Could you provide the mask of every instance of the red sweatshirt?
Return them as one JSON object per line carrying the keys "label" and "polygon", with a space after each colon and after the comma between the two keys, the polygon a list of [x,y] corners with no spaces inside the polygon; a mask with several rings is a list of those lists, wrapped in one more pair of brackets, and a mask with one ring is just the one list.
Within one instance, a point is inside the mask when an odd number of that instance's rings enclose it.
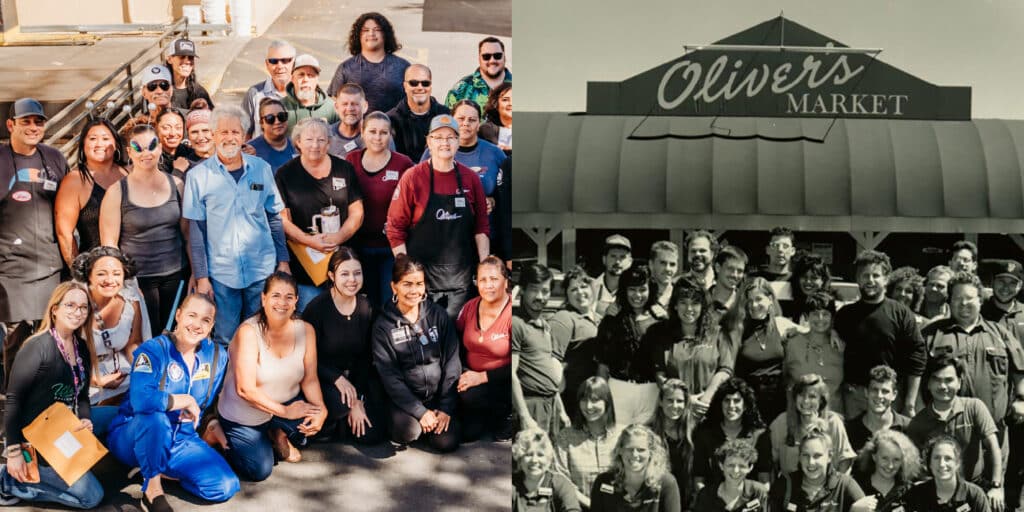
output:
{"label": "red sweatshirt", "polygon": [[[391,248],[406,243],[410,229],[418,223],[424,212],[430,195],[430,162],[426,161],[418,164],[407,170],[402,176],[388,210],[386,232]],[[455,169],[460,173],[464,191],[476,221],[475,234],[489,234],[489,227],[485,194],[480,180],[473,170],[456,162]],[[451,195],[456,193],[457,183],[454,172],[434,172],[434,192],[443,195]]]}

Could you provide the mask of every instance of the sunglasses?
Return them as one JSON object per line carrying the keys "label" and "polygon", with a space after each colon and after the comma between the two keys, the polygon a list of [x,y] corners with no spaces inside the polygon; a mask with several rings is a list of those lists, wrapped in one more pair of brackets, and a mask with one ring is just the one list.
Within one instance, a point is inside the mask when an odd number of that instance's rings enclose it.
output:
{"label": "sunglasses", "polygon": [[152,92],[159,88],[164,91],[168,91],[170,88],[170,83],[165,80],[160,80],[158,81],[154,81],[147,84],[146,87],[149,92]]}
{"label": "sunglasses", "polygon": [[267,58],[266,60],[269,64],[273,65],[282,64],[288,64],[292,62],[294,58]]}
{"label": "sunglasses", "polygon": [[282,123],[287,121],[289,116],[287,111],[282,111],[275,114],[268,114],[261,117],[264,122],[270,125],[278,123]]}
{"label": "sunglasses", "polygon": [[418,87],[422,85],[423,87],[427,87],[431,86],[432,82],[431,80],[408,80],[407,82],[410,86],[414,87]]}
{"label": "sunglasses", "polygon": [[157,147],[159,143],[158,138],[153,138],[148,145],[148,147],[144,149],[135,141],[130,141],[129,145],[135,152],[154,151]]}
{"label": "sunglasses", "polygon": [[481,59],[485,61],[494,60],[502,60],[503,56],[503,52],[497,52],[495,53],[484,53],[480,55]]}

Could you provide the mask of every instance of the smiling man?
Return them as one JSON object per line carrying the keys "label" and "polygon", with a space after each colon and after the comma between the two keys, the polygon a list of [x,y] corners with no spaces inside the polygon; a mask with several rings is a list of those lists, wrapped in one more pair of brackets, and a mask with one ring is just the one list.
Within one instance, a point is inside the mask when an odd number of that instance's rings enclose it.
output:
{"label": "smiling man", "polygon": [[496,37],[486,37],[478,45],[478,69],[458,81],[447,94],[445,104],[448,108],[452,108],[459,100],[468,99],[477,103],[482,110],[486,105],[491,90],[502,83],[512,81],[512,74],[506,67],[506,57],[504,43]]}
{"label": "smiling man", "polygon": [[288,113],[288,133],[294,127],[297,122],[303,119],[314,117],[325,119],[329,124],[338,121],[338,115],[333,104],[318,84],[321,68],[318,60],[310,54],[302,54],[295,58],[291,84],[286,85],[287,94],[283,101],[285,108]]}
{"label": "smiling man", "polygon": [[894,411],[892,406],[897,397],[898,377],[893,369],[884,365],[873,367],[869,374],[869,382],[865,390],[866,410],[860,415],[847,420],[845,424],[846,431],[852,447],[855,451],[859,452],[876,431],[888,429],[904,432],[911,419]]}
{"label": "smiling man", "polygon": [[351,56],[339,64],[328,88],[328,94],[333,97],[344,83],[356,83],[365,90],[369,111],[385,111],[395,106],[402,100],[405,93],[402,87],[403,74],[410,65],[409,61],[394,54],[403,47],[397,40],[393,26],[385,16],[375,11],[359,15],[351,27],[348,39],[348,45]]}
{"label": "smiling man", "polygon": [[[22,322],[33,322],[41,318],[50,294],[60,281],[62,263],[54,226],[54,206],[58,185],[68,171],[68,165],[63,155],[56,149],[41,143],[45,133],[47,117],[40,102],[31,98],[21,98],[11,105],[6,126],[11,135],[9,145],[0,145],[0,247],[4,248],[0,253],[0,340],[4,338],[5,328],[13,330]],[[26,334],[34,329],[27,323],[21,331]]]}
{"label": "smiling man", "polygon": [[993,265],[995,268],[993,273],[992,294],[982,305],[981,314],[986,320],[998,323],[1006,327],[1020,341],[1024,332],[1024,306],[1017,299],[1024,282],[1024,268],[1019,261],[1011,260],[996,260]]}
{"label": "smiling man", "polygon": [[562,366],[560,361],[564,354],[557,353],[558,345],[553,343],[548,322],[542,315],[551,293],[552,272],[546,267],[533,262],[521,271],[519,283],[522,289],[521,311],[515,311],[512,321],[512,347],[511,362],[513,406],[520,419],[520,429],[541,428],[552,437],[556,436],[561,426],[561,417],[565,415],[558,392],[562,380]]}
{"label": "smiling man", "polygon": [[926,347],[919,331],[914,313],[904,305],[885,296],[891,265],[888,255],[877,251],[867,250],[859,254],[854,263],[860,298],[857,302],[837,310],[834,324],[836,332],[846,344],[844,364],[845,387],[843,395],[846,414],[852,417],[866,410],[865,389],[868,383],[870,370],[879,365],[891,366],[904,379],[897,393],[901,399],[902,412],[910,417],[914,412],[915,402],[927,354]]}
{"label": "smiling man", "polygon": [[196,291],[214,298],[217,305],[214,341],[227,345],[233,337],[241,319],[254,315],[261,305],[260,297],[265,279],[276,270],[290,272],[282,220],[280,214],[284,207],[269,164],[260,158],[242,153],[241,147],[244,140],[246,116],[240,108],[232,106],[215,108],[211,117],[216,154],[193,167],[186,175],[182,217],[189,220],[192,272],[197,281]]}
{"label": "smiling man", "polygon": [[281,40],[273,40],[268,47],[265,62],[268,78],[249,87],[242,102],[242,109],[246,114],[251,126],[248,138],[254,138],[260,135],[262,130],[259,115],[259,106],[263,98],[271,97],[282,101],[287,94],[287,87],[290,82],[296,51],[294,47],[285,41]]}
{"label": "smiling man", "polygon": [[419,161],[426,147],[426,135],[432,118],[444,114],[450,114],[450,110],[432,97],[432,78],[431,71],[427,66],[420,64],[413,64],[405,71],[403,85],[406,94],[404,100],[386,113],[391,120],[395,147],[398,152],[404,154],[414,161]]}
{"label": "smiling man", "polygon": [[335,94],[334,105],[339,121],[329,126],[329,153],[340,158],[345,158],[348,153],[366,147],[361,135],[363,118],[367,111],[368,106],[363,89],[358,84],[348,83],[341,86]]}
{"label": "smiling man", "polygon": [[710,289],[715,282],[715,273],[712,263],[718,251],[717,240],[713,234],[705,230],[695,230],[688,233],[685,246],[685,255],[688,268],[688,275],[697,282],[702,283],[705,289]]}

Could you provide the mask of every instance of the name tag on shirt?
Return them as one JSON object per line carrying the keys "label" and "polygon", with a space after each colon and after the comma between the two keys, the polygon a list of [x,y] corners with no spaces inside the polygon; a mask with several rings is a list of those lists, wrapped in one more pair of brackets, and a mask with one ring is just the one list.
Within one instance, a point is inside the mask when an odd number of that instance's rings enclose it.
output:
{"label": "name tag on shirt", "polygon": [[343,147],[346,152],[350,152],[357,148],[357,145],[355,141],[350,141],[343,146]]}
{"label": "name tag on shirt", "polygon": [[600,492],[609,494],[613,494],[614,492],[614,488],[612,485],[608,484],[602,484],[600,487]]}
{"label": "name tag on shirt", "polygon": [[900,506],[896,507],[891,511],[893,512],[905,512],[905,510],[904,506],[900,505]]}
{"label": "name tag on shirt", "polygon": [[408,331],[405,327],[400,327],[391,330],[391,337],[395,345],[407,343],[410,339]]}
{"label": "name tag on shirt", "polygon": [[786,506],[786,510],[790,512],[797,512],[798,508],[797,504],[789,503]]}
{"label": "name tag on shirt", "polygon": [[340,190],[346,188],[346,182],[345,178],[332,178],[332,185],[334,190]]}
{"label": "name tag on shirt", "polygon": [[57,182],[50,180],[44,180],[43,185],[44,190],[49,191],[56,191],[58,187],[58,186]]}
{"label": "name tag on shirt", "polygon": [[455,197],[455,207],[458,208],[463,208],[466,206],[466,202],[465,198],[461,197],[457,197],[456,199]]}
{"label": "name tag on shirt", "polygon": [[744,505],[744,512],[752,512],[760,509],[760,503],[756,500],[751,500]]}
{"label": "name tag on shirt", "polygon": [[209,379],[211,371],[210,363],[203,363],[192,378],[193,381],[207,379]]}
{"label": "name tag on shirt", "polygon": [[264,190],[264,185],[261,183],[252,183],[250,189],[256,191],[260,191]]}
{"label": "name tag on shirt", "polygon": [[538,496],[552,496],[553,493],[552,488],[548,487],[538,487]]}
{"label": "name tag on shirt", "polygon": [[958,507],[957,506],[956,512],[970,512],[970,510],[971,510],[969,505],[965,503]]}
{"label": "name tag on shirt", "polygon": [[389,170],[385,172],[384,177],[382,181],[395,181],[399,180],[399,171]]}

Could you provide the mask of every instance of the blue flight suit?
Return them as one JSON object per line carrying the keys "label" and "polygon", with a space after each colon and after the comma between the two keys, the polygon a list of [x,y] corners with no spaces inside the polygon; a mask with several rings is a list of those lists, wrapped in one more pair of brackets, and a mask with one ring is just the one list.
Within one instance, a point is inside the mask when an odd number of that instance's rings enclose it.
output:
{"label": "blue flight suit", "polygon": [[203,414],[215,399],[222,385],[228,361],[227,349],[205,338],[196,350],[195,365],[190,370],[168,335],[164,334],[143,343],[135,352],[128,398],[121,405],[117,416],[111,424],[108,445],[111,452],[126,465],[140,467],[145,491],[150,478],[162,474],[179,480],[182,487],[191,493],[208,501],[219,502],[229,500],[240,488],[239,480],[221,455],[199,437],[192,421],[179,421],[180,411],[167,411],[170,394],[189,394],[194,397]]}

